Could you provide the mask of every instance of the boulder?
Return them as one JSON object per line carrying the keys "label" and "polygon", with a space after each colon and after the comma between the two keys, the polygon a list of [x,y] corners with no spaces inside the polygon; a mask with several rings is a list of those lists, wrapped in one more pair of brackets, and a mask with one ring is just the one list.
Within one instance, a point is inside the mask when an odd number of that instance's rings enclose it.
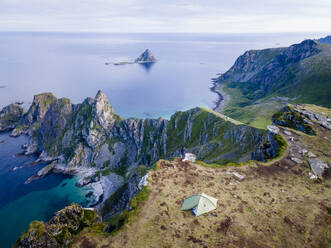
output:
{"label": "boulder", "polygon": [[146,187],[148,183],[147,180],[148,176],[146,173],[146,175],[142,177],[138,185],[138,188],[141,190],[145,185]]}
{"label": "boulder", "polygon": [[186,162],[184,161],[195,162],[196,160],[196,155],[195,155],[191,153],[185,153],[184,159],[181,161]]}
{"label": "boulder", "polygon": [[312,179],[317,179],[317,176],[310,172],[309,173],[309,178]]}
{"label": "boulder", "polygon": [[308,157],[311,158],[316,158],[316,155],[310,151],[308,153]]}
{"label": "boulder", "polygon": [[279,128],[277,126],[273,125],[268,125],[267,127],[268,131],[273,132],[271,133],[278,134],[279,132]]}
{"label": "boulder", "polygon": [[301,159],[293,157],[291,157],[291,160],[296,163],[299,164],[303,162]]}
{"label": "boulder", "polygon": [[321,159],[316,158],[312,158],[308,160],[310,166],[315,175],[322,177],[321,176],[323,175],[324,171],[324,170],[328,168],[328,165],[320,160]]}

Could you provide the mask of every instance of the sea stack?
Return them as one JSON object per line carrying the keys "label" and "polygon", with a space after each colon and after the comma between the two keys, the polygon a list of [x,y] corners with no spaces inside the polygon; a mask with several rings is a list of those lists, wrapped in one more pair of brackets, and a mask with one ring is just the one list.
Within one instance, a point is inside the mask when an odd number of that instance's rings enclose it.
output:
{"label": "sea stack", "polygon": [[158,60],[154,57],[149,49],[146,49],[135,61],[135,63],[153,63],[157,61]]}

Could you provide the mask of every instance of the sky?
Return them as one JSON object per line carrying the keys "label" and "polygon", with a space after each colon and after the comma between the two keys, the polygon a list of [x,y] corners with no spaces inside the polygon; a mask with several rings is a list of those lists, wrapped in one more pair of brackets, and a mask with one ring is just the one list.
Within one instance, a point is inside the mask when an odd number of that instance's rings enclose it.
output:
{"label": "sky", "polygon": [[293,32],[314,32],[331,33],[331,0],[208,0],[0,0],[0,31],[36,31],[71,32],[183,32],[236,33]]}

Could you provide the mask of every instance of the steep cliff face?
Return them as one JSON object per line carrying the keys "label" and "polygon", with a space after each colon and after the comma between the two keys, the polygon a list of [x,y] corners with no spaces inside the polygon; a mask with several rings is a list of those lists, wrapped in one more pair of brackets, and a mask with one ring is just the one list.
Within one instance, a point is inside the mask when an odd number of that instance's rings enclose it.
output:
{"label": "steep cliff face", "polygon": [[[238,125],[217,115],[217,113],[199,108],[192,109],[188,111],[175,113],[169,121],[162,119],[140,119],[132,118],[124,120],[115,114],[105,95],[100,90],[94,99],[88,98],[81,104],[75,105],[65,98],[58,99],[48,93],[36,95],[28,112],[22,117],[22,121],[16,119],[16,129],[25,130],[31,137],[27,151],[31,153],[38,152],[43,154],[42,159],[46,157],[56,159],[66,164],[69,171],[80,167],[95,167],[99,169],[144,164],[151,167],[159,158],[170,158],[178,156],[183,156],[185,152],[191,152],[197,155],[197,159],[209,162],[216,162],[223,163],[231,161],[237,161],[248,160],[252,151],[256,149],[258,144],[263,143],[267,135],[265,131],[243,125]],[[20,128],[24,122],[25,128]]]}
{"label": "steep cliff face", "polygon": [[245,82],[251,79],[251,78],[262,70],[266,63],[268,63],[276,56],[285,50],[285,48],[270,48],[272,49],[258,50],[251,50],[247,51],[242,55],[238,57],[234,64],[227,72],[223,74],[219,77],[219,81]]}
{"label": "steep cliff face", "polygon": [[197,155],[197,159],[211,163],[223,163],[237,161],[245,161],[249,160],[251,156],[251,152],[256,150],[259,144],[263,143],[267,136],[267,132],[259,129],[240,124],[238,125],[224,119],[217,115],[217,113],[199,108],[197,108],[183,112],[178,112],[173,115],[168,123],[167,140],[167,157],[171,157],[182,156],[184,152],[190,152]]}
{"label": "steep cliff face", "polygon": [[56,97],[51,93],[44,93],[36,95],[35,94],[32,104],[29,109],[24,121],[25,124],[30,124],[30,125],[36,122],[40,122],[44,117],[50,106],[52,102],[56,100]]}
{"label": "steep cliff face", "polygon": [[239,87],[249,99],[257,99],[266,96],[269,92],[274,92],[284,87],[295,83],[296,75],[297,72],[295,66],[301,61],[312,56],[316,55],[322,51],[322,49],[318,43],[312,40],[306,40],[298,44],[293,45],[287,48],[281,48],[261,50],[252,50],[239,57],[235,63],[230,69],[229,71],[224,74],[219,78],[219,82],[226,81],[231,82],[235,87]]}
{"label": "steep cliff face", "polygon": [[[113,191],[107,190],[103,178],[113,172],[123,178],[123,199],[106,215],[109,216],[123,207],[138,190],[137,184],[143,175],[132,173],[133,169],[140,165],[150,168],[161,158],[169,159],[182,156],[187,152],[194,153],[198,160],[211,163],[244,162],[250,160],[255,152],[270,139],[267,131],[247,126],[230,119],[213,111],[197,108],[182,112],[176,112],[169,121],[161,118],[157,119],[142,119],[132,118],[123,120],[115,114],[104,93],[99,91],[95,98],[87,98],[80,104],[72,104],[69,99],[64,98],[58,99],[49,93],[41,94],[36,96],[28,112],[24,115],[20,112],[11,124],[11,128],[17,127],[12,131],[17,135],[24,133],[30,136],[29,142],[25,154],[40,153],[38,161],[52,162],[51,166],[39,172],[26,182],[45,176],[53,170],[61,171],[65,173],[78,173],[89,171],[78,185],[95,184],[101,184],[104,192],[102,196],[96,195],[98,202],[108,198]],[[253,157],[265,161],[264,155]],[[17,107],[15,107],[12,114],[17,114]],[[276,145],[274,151],[270,157],[277,153]]]}

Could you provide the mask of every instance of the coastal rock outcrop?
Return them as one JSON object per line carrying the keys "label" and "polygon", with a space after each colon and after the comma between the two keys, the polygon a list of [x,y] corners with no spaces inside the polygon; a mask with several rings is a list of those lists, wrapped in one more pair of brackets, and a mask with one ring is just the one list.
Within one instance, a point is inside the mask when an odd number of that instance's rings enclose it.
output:
{"label": "coastal rock outcrop", "polygon": [[19,248],[43,248],[47,247],[52,248],[69,247],[69,245],[73,240],[75,235],[79,233],[83,228],[91,226],[101,221],[101,217],[95,209],[85,209],[80,206],[76,204],[71,204],[71,205],[55,213],[52,219],[46,223],[37,221],[31,222],[27,231],[24,232],[18,239],[14,247]]}
{"label": "coastal rock outcrop", "polygon": [[2,109],[0,113],[0,132],[9,131],[13,129],[17,126],[18,122],[21,121],[22,118],[25,112],[25,111],[20,105],[16,104],[10,104]]}
{"label": "coastal rock outcrop", "polygon": [[315,175],[322,177],[323,174],[325,170],[329,168],[327,164],[323,162],[318,158],[310,158],[308,161],[311,168]]}
{"label": "coastal rock outcrop", "polygon": [[157,61],[158,60],[154,57],[149,49],[146,49],[136,60],[135,58],[135,63],[153,63]]}

